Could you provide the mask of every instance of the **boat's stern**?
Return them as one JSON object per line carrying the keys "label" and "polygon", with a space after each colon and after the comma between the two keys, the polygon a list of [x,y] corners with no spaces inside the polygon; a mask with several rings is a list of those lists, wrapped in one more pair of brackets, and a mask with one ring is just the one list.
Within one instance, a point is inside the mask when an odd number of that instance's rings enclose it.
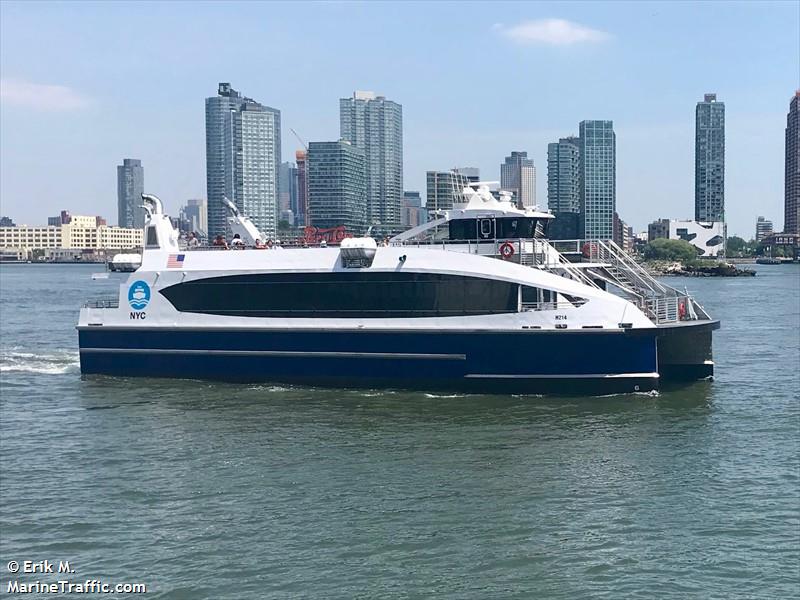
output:
{"label": "boat's stern", "polygon": [[714,366],[712,348],[712,332],[720,327],[719,320],[701,320],[683,321],[658,325],[657,345],[659,373],[663,381],[689,381],[713,378],[714,372]]}

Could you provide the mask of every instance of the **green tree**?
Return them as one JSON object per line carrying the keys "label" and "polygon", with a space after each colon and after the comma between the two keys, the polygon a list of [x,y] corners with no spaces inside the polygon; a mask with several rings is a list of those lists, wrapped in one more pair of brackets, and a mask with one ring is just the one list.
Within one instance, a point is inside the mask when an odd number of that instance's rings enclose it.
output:
{"label": "green tree", "polygon": [[697,251],[695,247],[687,241],[683,240],[656,239],[646,245],[644,251],[644,258],[647,260],[663,260],[687,262],[691,262],[697,258]]}
{"label": "green tree", "polygon": [[746,253],[748,244],[743,238],[736,236],[730,236],[727,240],[726,254],[730,256],[735,254],[740,256]]}

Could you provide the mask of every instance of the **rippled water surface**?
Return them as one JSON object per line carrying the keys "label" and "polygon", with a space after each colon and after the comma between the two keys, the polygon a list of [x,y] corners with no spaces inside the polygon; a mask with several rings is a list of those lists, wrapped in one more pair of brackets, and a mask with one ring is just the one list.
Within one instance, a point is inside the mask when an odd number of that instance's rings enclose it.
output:
{"label": "rippled water surface", "polygon": [[[595,398],[556,398],[443,395],[376,390],[359,391],[137,379],[80,379],[75,328],[80,302],[114,289],[122,276],[92,283],[88,266],[7,265],[0,267],[0,450],[0,585],[6,593],[8,560],[69,560],[77,579],[147,583],[149,598],[582,598],[800,598],[800,269],[795,266],[763,266],[755,278],[670,280],[693,291],[724,327],[715,336],[716,380],[646,395]],[[19,581],[58,581],[58,575],[19,576]]]}

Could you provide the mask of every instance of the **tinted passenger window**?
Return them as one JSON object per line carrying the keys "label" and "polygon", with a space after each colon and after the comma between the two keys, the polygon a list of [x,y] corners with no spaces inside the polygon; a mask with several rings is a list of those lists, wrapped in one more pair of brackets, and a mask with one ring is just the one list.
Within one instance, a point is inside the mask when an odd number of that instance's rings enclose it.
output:
{"label": "tinted passenger window", "polygon": [[518,285],[512,283],[482,278],[432,273],[397,272],[339,273],[281,273],[236,275],[185,282],[168,287],[160,291],[178,311],[236,316],[279,317],[378,318],[460,316],[518,312]]}

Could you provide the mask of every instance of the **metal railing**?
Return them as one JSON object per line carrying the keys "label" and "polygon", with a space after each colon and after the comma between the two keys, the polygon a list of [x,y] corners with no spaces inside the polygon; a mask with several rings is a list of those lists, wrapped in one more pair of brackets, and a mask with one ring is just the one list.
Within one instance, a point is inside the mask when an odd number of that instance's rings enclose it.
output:
{"label": "metal railing", "polygon": [[677,296],[677,291],[662,284],[655,279],[644,266],[638,263],[626,252],[611,240],[594,240],[587,243],[590,259],[608,263],[610,265],[609,272],[644,296]]}
{"label": "metal railing", "polygon": [[[505,258],[524,266],[559,270],[564,276],[594,288],[600,287],[580,269],[576,267],[569,261],[547,240],[540,238],[533,238],[499,239],[494,238],[483,240],[452,240],[448,239],[434,240],[417,240],[392,245],[419,247],[440,246],[442,250],[450,250],[498,258]],[[503,257],[501,249],[506,244],[511,244],[514,252],[510,257]]]}
{"label": "metal railing", "polygon": [[659,323],[673,323],[681,320],[681,313],[679,307],[682,302],[684,307],[687,299],[680,299],[677,297],[663,297],[659,298],[649,298],[645,300],[646,312]]}
{"label": "metal railing", "polygon": [[521,312],[532,311],[545,311],[570,309],[579,307],[583,305],[587,302],[585,299],[576,299],[576,302],[539,302],[529,303],[525,302],[521,303]]}
{"label": "metal railing", "polygon": [[110,297],[91,299],[85,302],[83,306],[85,308],[119,308],[119,301],[118,297]]}

